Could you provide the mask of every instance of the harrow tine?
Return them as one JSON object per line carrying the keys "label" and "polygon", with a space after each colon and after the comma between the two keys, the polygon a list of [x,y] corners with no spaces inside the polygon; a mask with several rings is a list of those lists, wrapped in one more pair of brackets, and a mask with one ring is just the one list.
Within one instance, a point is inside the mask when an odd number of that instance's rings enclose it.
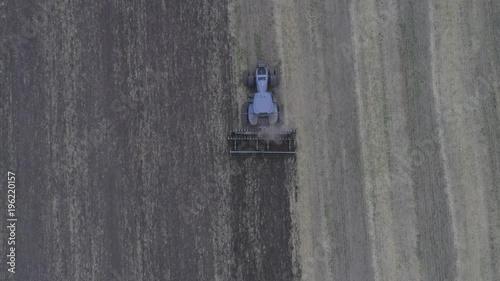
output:
{"label": "harrow tine", "polygon": [[296,153],[295,140],[295,130],[289,130],[267,131],[261,128],[257,129],[233,129],[228,136],[230,155],[270,155],[274,154],[283,155],[293,155]]}

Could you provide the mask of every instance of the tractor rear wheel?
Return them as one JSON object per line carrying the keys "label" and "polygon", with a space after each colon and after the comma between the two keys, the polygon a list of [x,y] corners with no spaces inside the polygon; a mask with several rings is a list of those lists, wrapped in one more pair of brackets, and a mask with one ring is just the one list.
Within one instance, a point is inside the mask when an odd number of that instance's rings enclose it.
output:
{"label": "tractor rear wheel", "polygon": [[277,117],[277,121],[275,122],[280,123],[281,115],[282,109],[283,111],[283,106],[277,103],[277,112],[278,116]]}
{"label": "tractor rear wheel", "polygon": [[249,103],[244,103],[241,107],[241,119],[243,127],[247,126],[251,123],[249,123],[248,114],[248,107]]}

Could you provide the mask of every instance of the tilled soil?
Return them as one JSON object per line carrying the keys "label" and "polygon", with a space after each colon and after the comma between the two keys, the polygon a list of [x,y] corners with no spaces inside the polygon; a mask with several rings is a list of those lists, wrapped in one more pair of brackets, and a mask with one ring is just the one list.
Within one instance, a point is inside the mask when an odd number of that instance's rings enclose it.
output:
{"label": "tilled soil", "polygon": [[[225,1],[209,3],[205,1],[129,2],[112,1],[60,2],[53,6],[33,1],[10,1],[2,7],[7,17],[2,24],[4,38],[24,36],[23,26],[35,26],[33,33],[18,45],[4,44],[2,62],[5,67],[2,77],[2,146],[2,174],[10,170],[16,173],[18,194],[17,267],[15,275],[10,275],[3,261],[0,280],[212,280],[218,274],[224,274],[224,268],[214,266],[222,246],[232,253],[231,244],[219,245],[219,219],[230,225],[232,213],[221,207],[232,191],[225,138],[231,117],[231,90],[227,10]],[[2,231],[1,251],[4,262],[7,249],[5,232]],[[6,196],[2,196],[2,214],[6,209]],[[229,255],[222,266],[233,260]]]}

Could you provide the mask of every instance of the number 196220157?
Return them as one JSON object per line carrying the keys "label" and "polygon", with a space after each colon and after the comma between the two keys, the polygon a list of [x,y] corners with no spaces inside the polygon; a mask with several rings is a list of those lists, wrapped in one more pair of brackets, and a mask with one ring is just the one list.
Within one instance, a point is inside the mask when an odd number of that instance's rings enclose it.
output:
{"label": "number 196220157", "polygon": [[15,210],[16,190],[15,173],[9,171],[8,174],[8,214],[9,218],[14,218],[15,216]]}

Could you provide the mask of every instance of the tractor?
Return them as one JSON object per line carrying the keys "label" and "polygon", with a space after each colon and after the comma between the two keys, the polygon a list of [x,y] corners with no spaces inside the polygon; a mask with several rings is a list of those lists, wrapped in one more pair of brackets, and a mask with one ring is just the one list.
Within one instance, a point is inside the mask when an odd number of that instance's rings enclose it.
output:
{"label": "tractor", "polygon": [[268,90],[269,88],[277,86],[279,77],[277,71],[267,68],[263,60],[259,60],[255,72],[246,70],[243,73],[243,83],[248,87],[252,89],[256,86],[257,92],[251,94],[252,101],[247,104],[246,112],[242,113],[246,118],[246,122],[251,125],[255,126],[263,123],[263,119],[267,119],[267,124],[272,125],[276,124],[279,120],[279,106],[274,100],[274,93]]}
{"label": "tractor", "polygon": [[[280,122],[280,108],[274,97],[274,92],[270,92],[270,88],[275,88],[279,83],[279,79],[278,71],[268,68],[263,60],[259,60],[254,71],[245,70],[243,73],[243,81],[244,85],[252,90],[250,95],[251,101],[245,104],[242,109],[243,123],[251,128],[245,129],[235,129],[231,131],[228,137],[228,141],[229,151],[231,156],[240,155],[295,155],[296,150],[295,137],[296,132],[295,129],[283,129],[276,125]],[[256,92],[252,91],[256,88]]]}

